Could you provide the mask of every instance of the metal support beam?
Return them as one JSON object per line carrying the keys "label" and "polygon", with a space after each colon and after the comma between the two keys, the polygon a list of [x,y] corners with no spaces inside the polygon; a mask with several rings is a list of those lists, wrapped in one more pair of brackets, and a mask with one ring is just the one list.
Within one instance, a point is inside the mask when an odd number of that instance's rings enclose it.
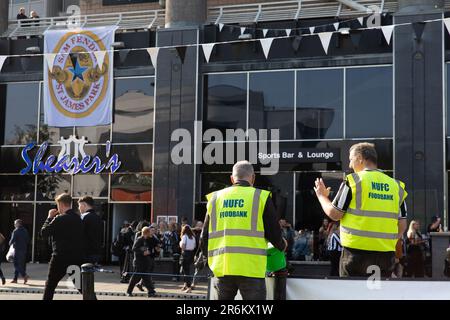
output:
{"label": "metal support beam", "polygon": [[369,9],[363,5],[360,4],[353,0],[336,0],[339,2],[347,6],[348,7],[358,11],[362,11],[366,12],[367,11],[371,9]]}

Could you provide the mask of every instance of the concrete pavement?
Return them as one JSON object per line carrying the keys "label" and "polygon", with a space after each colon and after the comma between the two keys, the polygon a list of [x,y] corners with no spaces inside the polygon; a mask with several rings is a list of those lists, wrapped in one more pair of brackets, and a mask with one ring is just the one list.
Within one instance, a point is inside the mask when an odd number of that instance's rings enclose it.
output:
{"label": "concrete pavement", "polygon": [[[15,298],[35,300],[41,299],[44,288],[47,275],[48,264],[27,264],[27,272],[31,278],[25,286],[23,279],[19,279],[19,284],[10,284],[14,273],[14,268],[12,263],[2,263],[1,267],[6,278],[7,282],[5,286],[0,286],[0,300],[16,300]],[[130,299],[148,299],[145,292],[140,292],[136,287],[134,290],[135,297],[129,298],[125,296],[128,284],[123,284],[119,282],[119,268],[116,266],[104,266],[103,269],[115,271],[112,273],[95,273],[95,291],[99,300]],[[153,278],[157,295],[154,299],[206,299],[207,291],[207,285],[206,280],[202,280],[190,294],[181,292],[182,282],[164,281],[159,281],[157,276]],[[69,300],[81,300],[81,296],[76,290],[72,282],[68,281],[66,276],[60,283],[56,291],[56,299]]]}

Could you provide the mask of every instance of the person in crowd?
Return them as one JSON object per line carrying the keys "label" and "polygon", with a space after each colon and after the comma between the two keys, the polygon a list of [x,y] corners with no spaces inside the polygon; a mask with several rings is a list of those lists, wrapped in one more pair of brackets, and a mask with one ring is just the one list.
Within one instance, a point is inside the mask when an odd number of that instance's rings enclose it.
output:
{"label": "person in crowd", "polygon": [[[198,240],[196,252],[194,258],[194,276],[193,274],[191,289],[194,290],[195,288],[196,283],[198,282],[198,278],[200,274],[203,270],[207,269],[207,274],[211,273],[209,271],[207,259],[207,253],[203,253],[202,249],[201,240],[201,233],[200,236]],[[197,237],[196,240],[197,242]]]}
{"label": "person in crowd", "polygon": [[169,230],[165,233],[163,243],[163,250],[170,256],[171,254],[173,259],[172,264],[172,274],[175,276],[171,279],[174,281],[178,281],[178,277],[180,269],[179,265],[180,255],[181,250],[179,246],[180,238],[178,231],[178,223],[172,222],[169,226]]}
{"label": "person in crowd", "polygon": [[420,222],[417,220],[411,220],[407,234],[408,242],[407,256],[408,254],[408,275],[411,277],[424,277],[425,270],[424,269],[424,245],[426,240],[424,240],[420,231]]}
{"label": "person in crowd", "polygon": [[190,268],[193,263],[196,245],[196,240],[193,232],[189,225],[186,224],[183,228],[181,233],[181,237],[180,246],[182,254],[182,271],[184,278],[184,285],[181,290],[186,293],[192,292],[191,284],[192,282],[190,276]]}
{"label": "person in crowd", "polygon": [[160,221],[159,225],[158,223],[157,235],[160,241],[163,242],[164,235],[168,230],[168,225],[166,221]]}
{"label": "person in crowd", "polygon": [[146,221],[147,220],[143,220],[139,222],[134,230],[134,234],[133,243],[137,241],[137,240],[142,234],[142,229],[145,227],[149,227],[151,226],[150,222]]}
{"label": "person in crowd", "polygon": [[156,292],[150,274],[153,270],[154,264],[154,259],[158,246],[154,237],[155,229],[150,227],[144,227],[141,232],[141,235],[137,239],[132,248],[134,255],[133,265],[135,270],[130,280],[127,291],[127,295],[131,297],[134,288],[138,282],[143,281],[143,285],[148,289],[148,297],[152,297],[156,296]]}
{"label": "person in crowd", "polygon": [[78,204],[79,210],[81,214],[81,218],[83,222],[84,234],[84,238],[85,256],[86,254],[85,262],[91,263],[96,265],[100,262],[102,249],[103,239],[104,234],[103,221],[98,214],[94,211],[94,201],[92,197],[86,196],[78,199]]}
{"label": "person in crowd", "polygon": [[81,266],[84,256],[83,238],[84,234],[83,229],[83,223],[80,216],[72,208],[72,197],[68,194],[60,194],[55,200],[58,209],[51,209],[48,214],[48,217],[42,226],[41,233],[44,238],[52,237],[52,247],[53,251],[49,266],[48,278],[46,282],[43,299],[46,300],[52,300],[57,286],[60,281],[67,273],[67,268],[74,265]]}
{"label": "person in crowd", "polygon": [[399,238],[396,245],[395,258],[395,262],[394,269],[392,274],[392,278],[401,278],[403,277],[404,265],[404,241],[402,237],[400,240]]}
{"label": "person in crowd", "polygon": [[292,227],[292,226],[286,219],[282,218],[279,221],[280,226],[282,230],[282,234],[283,238],[287,241],[288,245],[287,250],[286,248],[287,259],[290,260],[292,259],[292,253],[294,245],[295,239],[295,232]]}
{"label": "person in crowd", "polygon": [[431,222],[427,227],[427,235],[428,239],[426,251],[425,264],[425,272],[428,277],[432,277],[432,255],[431,257],[432,249],[432,242],[431,233],[434,232],[442,232],[444,231],[442,227],[441,218],[438,216],[433,216]]}
{"label": "person in crowd", "polygon": [[199,248],[201,233],[203,229],[203,222],[201,221],[197,221],[194,228],[192,228],[192,231],[195,237],[196,243],[195,253],[197,253],[199,249]]}
{"label": "person in crowd", "polygon": [[[4,251],[5,253],[6,243],[6,238],[0,232],[0,256],[3,256]],[[4,285],[6,284],[6,280],[4,276],[3,272],[1,268],[1,263],[2,259],[0,257],[0,278],[2,282],[2,285]]]}
{"label": "person in crowd", "polygon": [[33,26],[39,26],[40,22],[40,18],[37,12],[35,11],[31,11],[30,14],[30,19],[34,20],[33,21]]}
{"label": "person in crowd", "polygon": [[28,19],[27,15],[25,13],[25,8],[21,7],[19,10],[19,11],[16,18],[18,19],[16,20],[23,20]]}
{"label": "person in crowd", "polygon": [[327,241],[329,238],[330,225],[329,221],[330,222],[328,218],[324,218],[321,226],[319,229],[318,236],[318,240],[319,260],[327,260],[331,257],[328,256],[329,253],[328,248]]}
{"label": "person in crowd", "polygon": [[[333,221],[340,221],[340,237],[343,248],[339,271],[341,277],[366,277],[368,268],[375,265],[379,267],[381,276],[385,278],[391,277],[395,262],[395,247],[398,239],[401,238],[407,226],[407,215],[405,201],[407,194],[404,183],[390,177],[378,169],[378,156],[374,144],[365,142],[352,145],[349,152],[349,166],[354,172],[346,177],[333,201],[329,199],[331,188],[327,188],[323,179],[316,179],[314,189],[317,197],[325,214]],[[374,212],[381,212],[375,216]]]}
{"label": "person in crowd", "polygon": [[138,222],[135,221],[122,229],[120,235],[122,238],[123,246],[125,254],[124,258],[123,267],[121,271],[121,283],[128,283],[130,278],[130,274],[129,273],[133,271],[133,253],[132,248],[134,243],[135,237],[135,230],[137,226]]}
{"label": "person in crowd", "polygon": [[[207,210],[201,239],[203,252],[208,252],[208,263],[209,267],[217,279],[216,287],[219,300],[233,300],[239,290],[244,300],[266,300],[266,285],[265,280],[267,268],[267,242],[271,242],[278,250],[285,252],[287,248],[287,242],[283,239],[281,229],[278,222],[278,217],[269,191],[255,188],[254,184],[256,178],[253,166],[249,161],[239,161],[234,165],[230,179],[232,184],[231,186],[207,195]],[[238,241],[235,240],[238,234]]]}
{"label": "person in crowd", "polygon": [[17,283],[19,276],[22,276],[24,280],[24,284],[28,283],[29,277],[26,272],[26,262],[27,256],[28,246],[30,242],[30,237],[28,232],[24,226],[22,220],[18,219],[13,223],[15,228],[11,236],[9,243],[10,246],[14,246],[15,253],[14,256],[14,268],[15,270],[14,277],[11,283]]}
{"label": "person in crowd", "polygon": [[342,246],[340,241],[340,237],[339,222],[331,222],[328,226],[327,235],[328,233],[328,238],[326,242],[328,254],[330,258],[331,266],[330,276],[339,276],[339,266],[340,258],[342,251]]}
{"label": "person in crowd", "polygon": [[310,256],[311,252],[309,244],[309,239],[306,230],[299,230],[297,238],[295,240],[293,250],[293,259],[299,261],[305,261],[307,256]]}
{"label": "person in crowd", "polygon": [[443,232],[441,221],[441,218],[438,216],[433,216],[430,224],[428,225],[427,230],[428,233],[435,232]]}

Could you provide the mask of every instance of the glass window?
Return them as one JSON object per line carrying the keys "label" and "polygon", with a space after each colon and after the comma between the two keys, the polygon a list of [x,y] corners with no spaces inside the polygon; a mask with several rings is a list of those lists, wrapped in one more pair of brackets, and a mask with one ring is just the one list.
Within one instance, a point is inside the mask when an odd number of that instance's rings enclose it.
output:
{"label": "glass window", "polygon": [[136,78],[132,79],[120,79],[116,80],[115,93],[115,107],[113,129],[113,142],[116,143],[120,142],[124,143],[137,142],[153,142],[154,102],[154,78]]}
{"label": "glass window", "polygon": [[117,153],[122,164],[118,172],[152,172],[152,145],[114,145],[112,149],[113,153]]}
{"label": "glass window", "polygon": [[38,201],[53,201],[56,196],[62,193],[71,193],[71,175],[54,175],[38,175],[37,182],[37,193],[36,197]]}
{"label": "glass window", "polygon": [[280,140],[294,139],[294,95],[295,75],[293,71],[283,71],[281,72],[260,72],[250,73],[249,87],[249,103],[250,107],[249,124],[249,128],[258,129],[280,129]]}
{"label": "glass window", "polygon": [[37,203],[36,206],[35,234],[35,262],[46,263],[50,260],[52,252],[51,241],[50,239],[45,239],[41,236],[40,232],[42,227],[44,223],[47,218],[49,210],[57,208],[55,204],[45,203]]}
{"label": "glass window", "polygon": [[[19,174],[21,170],[27,167],[27,163],[22,159],[22,153],[23,147],[0,147],[0,173],[6,173]],[[36,148],[28,152],[29,157],[31,161],[33,160],[35,155],[37,151],[37,148]]]}
{"label": "glass window", "polygon": [[84,175],[79,173],[78,175],[74,175],[73,184],[73,196],[76,197],[90,196],[93,197],[108,197],[108,184],[109,182],[108,175],[96,175],[88,174]]}
{"label": "glass window", "polygon": [[204,121],[203,125],[204,129],[215,128],[220,130],[225,134],[225,129],[235,129],[240,128],[246,131],[247,99],[247,73],[237,73],[235,74],[211,74],[205,76],[205,92]]}
{"label": "glass window", "polygon": [[151,175],[139,174],[125,174],[121,175],[113,175],[111,183],[111,201],[144,201],[151,202],[152,177]]}
{"label": "glass window", "polygon": [[3,176],[0,176],[0,200],[13,201],[15,200],[20,201],[30,201],[34,200],[35,187],[35,177],[31,175],[24,175],[26,176],[18,175],[7,175]]}
{"label": "glass window", "polygon": [[393,137],[393,96],[392,67],[387,66],[385,67],[376,67],[350,68],[346,69],[346,138],[364,138]]}
{"label": "glass window", "polygon": [[39,82],[31,82],[29,83],[10,83],[6,85],[0,85],[0,105],[4,106],[0,109],[0,128],[3,128],[0,133],[0,143],[7,145],[23,145],[36,140],[37,136],[39,89]]}
{"label": "glass window", "polygon": [[89,143],[97,144],[100,143],[106,143],[106,142],[111,140],[110,133],[110,126],[96,126],[94,127],[79,127],[75,128],[75,133],[78,138],[85,137],[88,139]]}
{"label": "glass window", "polygon": [[343,138],[343,69],[330,69],[328,70],[304,70],[298,71],[297,88],[297,139],[320,139]]}
{"label": "glass window", "polygon": [[230,186],[231,184],[230,178],[231,172],[226,173],[203,173],[201,176],[202,189],[201,193],[200,202],[206,202],[206,195],[212,192],[217,191]]}

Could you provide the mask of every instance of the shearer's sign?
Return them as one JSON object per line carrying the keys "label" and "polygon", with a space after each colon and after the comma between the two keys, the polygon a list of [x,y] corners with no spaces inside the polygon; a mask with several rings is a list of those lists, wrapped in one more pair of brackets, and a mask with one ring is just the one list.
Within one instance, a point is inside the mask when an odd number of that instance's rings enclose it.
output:
{"label": "shearer's sign", "polygon": [[58,155],[50,155],[44,160],[49,144],[45,141],[38,149],[33,159],[30,154],[37,146],[36,142],[29,143],[22,151],[21,155],[26,167],[21,170],[20,174],[24,175],[31,172],[32,174],[45,173],[59,173],[63,172],[71,174],[86,173],[90,173],[99,174],[107,170],[114,174],[120,168],[121,162],[117,153],[110,156],[111,146],[109,140],[106,145],[106,156],[107,160],[104,164],[98,154],[94,157],[86,154],[84,147],[89,141],[83,136],[80,140],[75,136],[71,136],[67,139],[61,138],[59,142],[61,149]]}

